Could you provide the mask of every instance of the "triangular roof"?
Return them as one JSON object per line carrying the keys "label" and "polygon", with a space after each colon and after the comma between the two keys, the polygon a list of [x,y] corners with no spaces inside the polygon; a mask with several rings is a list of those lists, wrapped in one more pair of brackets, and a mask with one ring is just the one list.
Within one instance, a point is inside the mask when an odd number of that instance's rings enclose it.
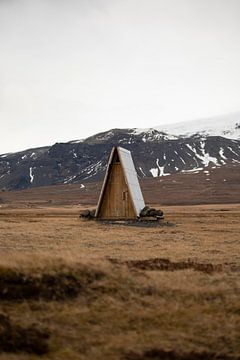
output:
{"label": "triangular roof", "polygon": [[145,204],[142,193],[139,183],[137,175],[130,151],[125,149],[121,147],[113,147],[110,155],[106,172],[99,199],[96,211],[96,217],[98,217],[100,209],[103,199],[108,178],[110,174],[111,164],[112,164],[115,152],[117,152],[121,166],[122,166],[123,172],[127,187],[129,192],[136,217],[140,214],[141,210],[144,208]]}

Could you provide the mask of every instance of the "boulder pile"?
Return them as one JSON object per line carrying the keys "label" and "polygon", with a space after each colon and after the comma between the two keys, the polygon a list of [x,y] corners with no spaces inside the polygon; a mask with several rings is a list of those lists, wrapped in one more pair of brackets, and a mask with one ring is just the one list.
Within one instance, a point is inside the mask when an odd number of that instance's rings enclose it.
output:
{"label": "boulder pile", "polygon": [[80,213],[79,217],[85,219],[91,220],[95,218],[95,214],[96,210],[95,209],[91,210],[87,209],[88,210],[82,210]]}
{"label": "boulder pile", "polygon": [[[141,211],[138,218],[138,221],[158,221],[162,219],[164,219],[163,212],[162,210],[153,208],[148,206],[145,206]],[[81,211],[79,217],[83,219],[90,220],[96,219],[95,218],[96,209],[90,210],[91,209],[86,209]]]}
{"label": "boulder pile", "polygon": [[150,206],[146,206],[141,210],[140,215],[140,220],[146,220],[144,221],[151,220],[159,220],[164,219],[163,212],[162,210],[149,207]]}

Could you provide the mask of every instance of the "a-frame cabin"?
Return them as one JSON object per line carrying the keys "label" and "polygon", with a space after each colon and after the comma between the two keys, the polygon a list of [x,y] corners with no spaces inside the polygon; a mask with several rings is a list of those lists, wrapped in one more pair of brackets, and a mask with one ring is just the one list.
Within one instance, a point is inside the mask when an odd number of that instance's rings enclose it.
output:
{"label": "a-frame cabin", "polygon": [[97,207],[95,217],[102,220],[132,220],[137,219],[142,209],[144,208],[145,204],[143,197],[130,151],[120,147],[113,147],[109,160]]}

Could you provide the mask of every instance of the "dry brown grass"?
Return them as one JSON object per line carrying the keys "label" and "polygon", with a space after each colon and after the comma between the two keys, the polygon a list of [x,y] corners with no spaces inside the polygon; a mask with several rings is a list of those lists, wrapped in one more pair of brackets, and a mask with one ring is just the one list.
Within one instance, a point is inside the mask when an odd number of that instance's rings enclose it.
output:
{"label": "dry brown grass", "polygon": [[165,215],[165,220],[175,225],[149,228],[131,226],[102,224],[98,222],[90,222],[79,219],[78,215],[81,207],[77,206],[73,207],[13,209],[4,208],[0,209],[0,251],[1,257],[11,257],[20,254],[44,254],[51,256],[73,257],[73,259],[86,258],[98,258],[111,257],[121,259],[144,259],[154,257],[168,258],[174,261],[189,259],[193,260],[217,263],[231,262],[240,263],[239,241],[240,237],[240,205],[223,205],[216,205],[176,207],[163,207]]}
{"label": "dry brown grass", "polygon": [[[2,208],[0,212],[0,294],[4,289],[10,293],[22,280],[15,281],[15,286],[11,281],[17,277],[28,283],[41,284],[39,296],[35,298],[29,298],[26,294],[20,299],[9,296],[8,300],[0,300],[1,313],[7,314],[13,325],[27,329],[34,326],[50,334],[48,352],[40,357],[46,359],[83,359],[125,359],[130,358],[147,359],[148,350],[155,349],[174,352],[173,354],[212,354],[235,358],[240,357],[240,216],[240,205],[208,205],[210,206],[164,207],[165,219],[176,226],[140,227],[117,225],[110,225],[80,220],[78,216],[80,206],[73,207],[18,209]],[[140,270],[125,261],[158,258],[169,259],[172,263],[185,262],[219,265],[213,272],[209,273],[192,268],[172,271]],[[51,295],[60,290],[57,286],[61,274],[61,279],[67,276],[74,280],[76,291],[73,297],[45,297],[44,285],[52,289]],[[7,353],[1,352],[0,360],[28,360],[39,359],[38,355],[23,353]],[[116,263],[107,260],[107,258],[118,259]],[[46,277],[55,281],[45,283]]]}

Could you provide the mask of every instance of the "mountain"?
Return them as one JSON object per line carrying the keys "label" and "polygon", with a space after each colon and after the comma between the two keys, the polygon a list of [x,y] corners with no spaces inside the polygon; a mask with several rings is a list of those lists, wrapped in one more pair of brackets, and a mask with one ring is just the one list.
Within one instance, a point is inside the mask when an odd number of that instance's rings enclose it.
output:
{"label": "mountain", "polygon": [[113,129],[90,137],[86,139],[71,141],[67,143],[57,143],[52,146],[26,150],[20,152],[0,155],[0,189],[7,190],[25,189],[32,187],[61,184],[80,183],[86,181],[101,180],[106,169],[107,162],[112,146],[118,145],[126,148],[131,151],[139,177],[163,177],[173,174],[179,173],[183,174],[203,172],[207,175],[210,170],[225,166],[228,170],[232,167],[239,166],[240,162],[240,113],[214,118],[145,129]]}
{"label": "mountain", "polygon": [[224,137],[230,139],[240,139],[240,112],[231,114],[219,116],[211,118],[200,119],[196,121],[178,123],[176,124],[171,124],[160,128],[158,127],[155,129],[162,130],[177,137],[206,136],[219,136]]}

